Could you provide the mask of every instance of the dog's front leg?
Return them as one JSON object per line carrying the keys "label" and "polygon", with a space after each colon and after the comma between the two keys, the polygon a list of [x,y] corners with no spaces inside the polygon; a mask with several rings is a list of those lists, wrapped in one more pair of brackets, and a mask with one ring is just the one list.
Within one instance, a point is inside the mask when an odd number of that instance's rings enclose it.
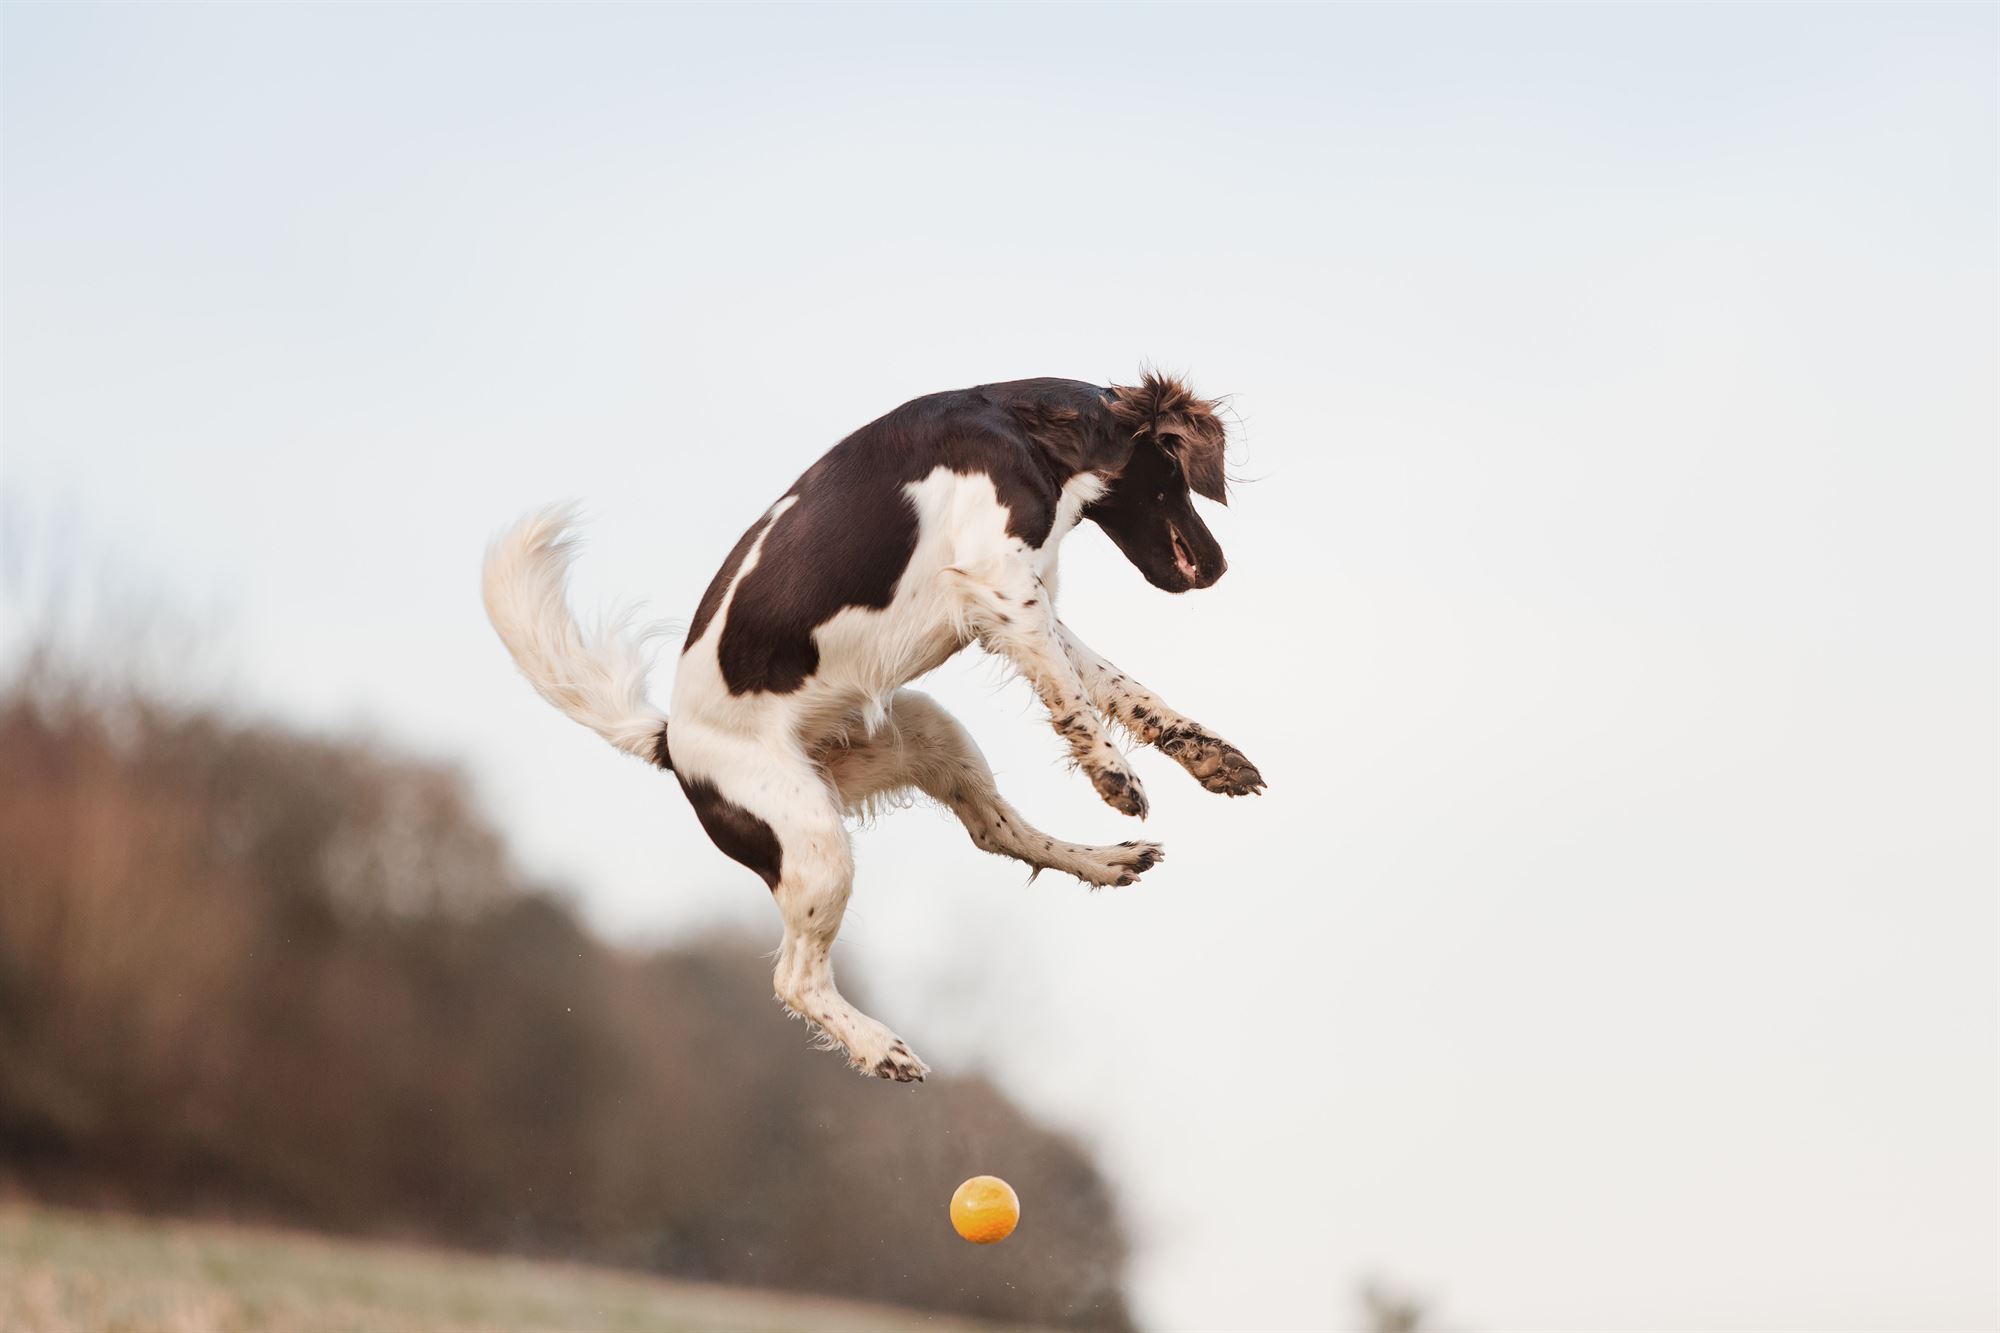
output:
{"label": "dog's front leg", "polygon": [[1057,621],[1056,630],[1063,649],[1097,709],[1116,720],[1143,743],[1157,747],[1183,767],[1209,791],[1232,796],[1259,794],[1265,785],[1257,767],[1230,743],[1170,707],[1164,700],[1093,651],[1069,627]]}
{"label": "dog's front leg", "polygon": [[1063,648],[1048,589],[1025,562],[1006,561],[982,570],[953,569],[964,599],[966,629],[987,650],[1003,657],[1027,679],[1049,711],[1052,725],[1102,799],[1118,811],[1143,818],[1149,809],[1145,793],[1092,704],[1076,668]]}

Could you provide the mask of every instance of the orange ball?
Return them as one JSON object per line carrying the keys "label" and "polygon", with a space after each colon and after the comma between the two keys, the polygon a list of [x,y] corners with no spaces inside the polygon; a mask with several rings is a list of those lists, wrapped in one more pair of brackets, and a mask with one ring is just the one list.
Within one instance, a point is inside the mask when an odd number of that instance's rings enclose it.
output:
{"label": "orange ball", "polygon": [[992,1244],[1006,1239],[1016,1228],[1020,1215],[1020,1204],[1014,1190],[1004,1181],[991,1175],[980,1175],[967,1180],[956,1189],[950,1203],[950,1215],[954,1227],[961,1237],[976,1244]]}

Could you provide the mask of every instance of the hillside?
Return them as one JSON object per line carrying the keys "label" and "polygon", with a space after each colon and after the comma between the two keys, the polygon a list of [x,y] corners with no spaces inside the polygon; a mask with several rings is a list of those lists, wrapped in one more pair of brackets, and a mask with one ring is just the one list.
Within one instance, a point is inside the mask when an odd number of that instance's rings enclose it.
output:
{"label": "hillside", "polygon": [[[1121,1285],[1126,1243],[1106,1184],[1079,1144],[1034,1122],[988,1081],[959,1076],[898,1088],[857,1077],[820,1052],[770,998],[768,940],[718,936],[648,953],[614,948],[592,936],[560,898],[521,881],[454,773],[364,745],[159,707],[141,698],[89,699],[59,689],[0,692],[0,1197],[164,1216],[217,1216],[619,1267],[676,1277],[1080,1329],[1129,1328]],[[963,1244],[944,1226],[944,1204],[958,1181],[982,1171],[1004,1175],[1032,1203],[1020,1233],[989,1251]]]}
{"label": "hillside", "polygon": [[484,1257],[425,1247],[342,1241],[282,1230],[185,1223],[160,1223],[18,1207],[0,1209],[0,1329],[10,1333],[492,1333],[783,1333],[808,1327],[821,1333],[974,1333],[1009,1327],[837,1300],[791,1297],[556,1263]]}

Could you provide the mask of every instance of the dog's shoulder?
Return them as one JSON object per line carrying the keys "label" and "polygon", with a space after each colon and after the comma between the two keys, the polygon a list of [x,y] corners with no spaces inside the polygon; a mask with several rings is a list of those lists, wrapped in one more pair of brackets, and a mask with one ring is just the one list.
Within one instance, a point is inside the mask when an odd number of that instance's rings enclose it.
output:
{"label": "dog's shoulder", "polygon": [[1009,514],[1009,533],[1037,547],[1047,538],[1063,484],[1081,471],[1117,472],[1129,456],[1131,443],[1111,411],[1110,390],[1079,381],[1045,378],[989,384],[931,394],[908,401],[843,439],[800,478],[792,491],[803,505],[827,512],[867,511],[939,469],[988,477]]}

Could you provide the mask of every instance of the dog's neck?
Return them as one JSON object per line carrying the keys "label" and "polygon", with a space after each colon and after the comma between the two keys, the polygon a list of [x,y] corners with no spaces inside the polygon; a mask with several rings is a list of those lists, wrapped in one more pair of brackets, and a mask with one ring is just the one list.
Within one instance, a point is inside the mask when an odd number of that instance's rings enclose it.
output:
{"label": "dog's neck", "polygon": [[1049,535],[1043,545],[1043,550],[1052,550],[1079,522],[1085,509],[1104,494],[1109,485],[1105,478],[1093,472],[1082,472],[1070,477],[1062,486]]}

